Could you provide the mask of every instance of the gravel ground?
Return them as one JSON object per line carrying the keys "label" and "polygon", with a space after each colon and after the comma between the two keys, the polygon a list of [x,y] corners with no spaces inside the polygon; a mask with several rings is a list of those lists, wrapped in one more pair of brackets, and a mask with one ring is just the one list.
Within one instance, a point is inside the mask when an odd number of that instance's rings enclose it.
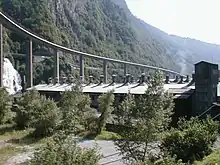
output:
{"label": "gravel ground", "polygon": [[33,151],[27,151],[29,152],[20,153],[14,156],[7,160],[5,164],[3,165],[14,165],[18,164],[23,163],[30,160],[32,157],[34,153]]}
{"label": "gravel ground", "polygon": [[96,146],[97,144],[98,148],[99,146],[100,152],[103,156],[103,157],[100,161],[100,165],[125,165],[122,161],[122,157],[120,156],[118,150],[117,152],[117,147],[115,146],[113,141],[99,140],[96,141],[92,140],[86,140],[82,142],[81,141],[79,145],[82,147],[88,148],[92,148]]}
{"label": "gravel ground", "polygon": [[[100,150],[100,154],[104,155],[103,156],[103,157],[100,161],[100,165],[125,165],[122,160],[122,157],[120,156],[116,146],[115,146],[113,141],[100,140],[96,141],[92,140],[85,140],[81,142],[78,144],[82,147],[87,148],[92,148],[96,146],[98,146]],[[26,152],[17,154],[9,159],[7,161],[4,165],[15,165],[30,160],[34,153],[32,148],[28,146],[22,148],[25,150],[26,150]],[[216,148],[220,148],[220,136],[219,136],[217,141],[215,142],[214,147]],[[10,144],[5,143],[5,141],[0,141],[0,148]]]}

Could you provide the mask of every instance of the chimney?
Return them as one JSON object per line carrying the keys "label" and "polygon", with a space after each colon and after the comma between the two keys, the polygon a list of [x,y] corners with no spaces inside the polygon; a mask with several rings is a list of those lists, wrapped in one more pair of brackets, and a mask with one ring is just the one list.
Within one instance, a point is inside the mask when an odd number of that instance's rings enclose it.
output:
{"label": "chimney", "polygon": [[181,76],[180,77],[180,82],[179,80],[178,84],[182,84],[183,82],[183,78],[185,77]]}
{"label": "chimney", "polygon": [[175,80],[172,82],[176,83],[180,80],[179,79],[178,75],[176,75]]}
{"label": "chimney", "polygon": [[48,78],[48,85],[53,84],[53,80],[50,76],[50,78]]}
{"label": "chimney", "polygon": [[184,82],[186,83],[190,81],[189,79],[189,75],[187,75],[186,80]]}
{"label": "chimney", "polygon": [[169,84],[170,82],[168,74],[166,77],[165,84]]}

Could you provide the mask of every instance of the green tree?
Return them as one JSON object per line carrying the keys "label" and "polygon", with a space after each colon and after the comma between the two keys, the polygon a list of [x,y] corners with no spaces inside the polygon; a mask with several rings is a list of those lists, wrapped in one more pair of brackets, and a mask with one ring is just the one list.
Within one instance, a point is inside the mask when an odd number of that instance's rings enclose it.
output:
{"label": "green tree", "polygon": [[178,126],[177,128],[173,128],[165,134],[165,135],[162,142],[162,146],[167,150],[170,155],[176,155],[178,159],[182,159],[184,163],[185,162],[192,162],[195,160],[199,160],[211,152],[211,148],[214,142],[216,141],[218,133],[218,126],[219,126],[217,122],[215,122],[208,118],[205,120],[201,120],[197,118],[191,118],[189,121],[182,119],[178,122]]}
{"label": "green tree", "polygon": [[89,96],[82,93],[81,87],[77,85],[72,90],[64,92],[60,101],[60,108],[62,115],[62,119],[60,123],[60,129],[67,132],[65,133],[68,134],[76,134],[80,133],[84,131],[87,131],[95,128],[92,128],[91,124],[93,124],[96,118],[95,114],[95,110],[90,107],[91,101],[90,97]]}
{"label": "green tree", "polygon": [[5,88],[0,88],[0,124],[2,124],[8,120],[11,113],[11,105],[12,104],[11,100],[12,102],[11,98]]}
{"label": "green tree", "polygon": [[42,96],[35,90],[30,90],[23,94],[21,98],[17,102],[17,108],[15,109],[16,113],[15,122],[16,122],[18,127],[22,129],[29,127],[35,128],[34,135],[37,137],[41,137],[48,136],[52,135],[57,125],[59,117],[58,110],[58,108],[56,104],[53,100],[48,99],[44,96]]}
{"label": "green tree", "polygon": [[99,108],[101,112],[101,115],[98,120],[97,127],[97,134],[100,134],[103,129],[105,128],[107,121],[110,116],[110,115],[114,109],[113,106],[114,100],[114,96],[113,92],[115,91],[111,91],[109,92],[101,95],[98,100],[99,102]]}
{"label": "green tree", "polygon": [[33,113],[33,119],[31,122],[31,126],[36,129],[35,130],[34,133],[35,137],[42,137],[49,136],[53,134],[56,128],[58,121],[59,121],[58,108],[56,104],[53,100],[47,99],[45,98],[47,97],[42,96],[40,100],[39,99],[40,106],[36,107],[36,108]]}
{"label": "green tree", "polygon": [[138,161],[143,162],[147,160],[149,155],[151,155],[150,151],[154,145],[149,145],[152,143],[160,139],[162,132],[167,129],[169,124],[171,120],[171,116],[173,108],[173,101],[172,97],[168,93],[164,91],[163,87],[162,74],[157,72],[151,79],[151,81],[145,94],[136,98],[133,96],[128,96],[126,100],[122,103],[119,109],[120,113],[118,121],[120,125],[125,127],[119,133],[123,138],[123,139],[115,142],[119,149],[123,155],[123,158],[129,162],[133,163]]}
{"label": "green tree", "polygon": [[15,121],[17,125],[18,128],[24,129],[31,126],[31,122],[33,121],[34,117],[33,115],[35,110],[40,106],[40,101],[39,101],[41,97],[39,93],[35,90],[31,90],[24,93],[19,99],[18,97],[17,104],[17,108],[15,109],[16,113]]}

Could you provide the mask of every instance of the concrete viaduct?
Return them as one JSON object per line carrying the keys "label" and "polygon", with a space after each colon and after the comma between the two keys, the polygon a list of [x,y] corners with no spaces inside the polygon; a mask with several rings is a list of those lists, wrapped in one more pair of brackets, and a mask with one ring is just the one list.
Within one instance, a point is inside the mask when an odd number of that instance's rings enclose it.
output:
{"label": "concrete viaduct", "polygon": [[59,52],[64,52],[73,55],[79,56],[80,68],[80,76],[83,82],[85,80],[84,73],[85,66],[84,65],[84,59],[87,58],[92,58],[94,59],[103,61],[103,68],[104,82],[107,82],[107,75],[108,63],[118,63],[123,65],[124,67],[124,75],[125,73],[126,75],[128,66],[134,66],[142,68],[146,68],[158,70],[165,72],[174,74],[178,75],[182,75],[180,73],[170,70],[162,68],[147,65],[136,63],[125,61],[109,58],[103,57],[96,55],[91,54],[82,52],[72,49],[53,43],[42,38],[34,34],[15,22],[15,21],[1,12],[0,13],[0,87],[4,86],[3,85],[3,66],[4,62],[3,43],[3,27],[4,27],[26,38],[27,39],[26,64],[26,83],[27,87],[33,87],[33,60],[32,62],[33,56],[32,43],[35,42],[46,46],[55,50],[56,53],[54,55],[54,60],[56,64],[54,70],[54,78],[58,78],[59,81]]}

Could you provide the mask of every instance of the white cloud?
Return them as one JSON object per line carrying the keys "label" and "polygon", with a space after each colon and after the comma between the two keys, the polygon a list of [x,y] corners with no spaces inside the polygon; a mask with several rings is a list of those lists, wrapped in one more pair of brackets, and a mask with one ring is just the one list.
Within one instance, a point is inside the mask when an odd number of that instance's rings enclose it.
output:
{"label": "white cloud", "polygon": [[220,44],[220,10],[219,8],[220,4],[220,0],[126,0],[129,7],[133,14],[142,19],[146,22],[168,33],[182,36],[194,38],[209,42],[216,43]]}

